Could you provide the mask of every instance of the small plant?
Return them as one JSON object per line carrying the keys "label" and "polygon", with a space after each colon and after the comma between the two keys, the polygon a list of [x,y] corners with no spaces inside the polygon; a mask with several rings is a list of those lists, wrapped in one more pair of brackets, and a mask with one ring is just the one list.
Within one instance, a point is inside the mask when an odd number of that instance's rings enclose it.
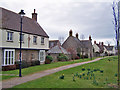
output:
{"label": "small plant", "polygon": [[82,71],[85,71],[85,68],[83,66]]}
{"label": "small plant", "polygon": [[113,76],[117,77],[118,76],[117,73]]}
{"label": "small plant", "polygon": [[75,81],[74,75],[73,77],[73,81]]}
{"label": "small plant", "polygon": [[90,71],[90,69],[86,69],[89,71]]}
{"label": "small plant", "polygon": [[103,73],[103,70],[100,70],[100,73]]}
{"label": "small plant", "polygon": [[94,85],[98,85],[98,83],[94,78],[93,83]]}
{"label": "small plant", "polygon": [[94,71],[97,71],[97,69],[94,69]]}
{"label": "small plant", "polygon": [[84,76],[85,76],[85,73],[81,74]]}
{"label": "small plant", "polygon": [[64,74],[63,74],[58,78],[63,79],[64,79]]}
{"label": "small plant", "polygon": [[82,78],[82,75],[80,75],[79,78]]}

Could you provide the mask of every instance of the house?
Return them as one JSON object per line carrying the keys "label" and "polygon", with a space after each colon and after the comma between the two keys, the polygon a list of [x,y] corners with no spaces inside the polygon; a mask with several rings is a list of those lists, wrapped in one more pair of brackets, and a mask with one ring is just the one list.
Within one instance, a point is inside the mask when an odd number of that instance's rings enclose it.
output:
{"label": "house", "polygon": [[77,54],[83,55],[87,57],[92,57],[93,53],[92,50],[93,52],[92,47],[92,41],[91,43],[92,40],[90,35],[89,40],[79,40],[78,35],[78,33],[77,33],[75,38],[72,34],[73,33],[71,29],[69,32],[69,36],[62,45],[62,47],[66,49],[67,51],[71,53],[72,56],[70,56],[74,59],[75,59]]}
{"label": "house", "polygon": [[100,56],[105,56],[104,47],[105,46],[103,42],[99,42],[99,44],[95,42],[97,41],[94,41],[93,48],[93,52],[95,57]]}
{"label": "house", "polygon": [[94,56],[100,56],[111,55],[115,55],[116,53],[115,47],[114,46],[110,46],[108,43],[108,46],[104,45],[104,43],[103,42],[99,42],[99,44],[95,43],[97,42],[95,40],[93,45],[94,51]]}
{"label": "house", "polygon": [[[0,57],[0,61],[2,61],[2,66],[13,65],[16,63],[14,62],[19,60],[20,48],[20,15],[14,12],[0,7],[0,52],[1,56]],[[24,16],[23,19],[23,26],[22,31],[23,29],[22,38],[22,60],[29,62],[33,60],[38,60],[42,63],[44,63],[46,54],[46,52],[49,48],[49,37],[43,29],[39,24],[37,21],[37,14],[34,8],[34,13],[32,13],[32,18],[31,18]]]}
{"label": "house", "polygon": [[61,45],[59,40],[49,40],[49,48],[53,47],[57,45]]}
{"label": "house", "polygon": [[115,47],[114,46],[110,46],[110,44],[107,45],[109,46],[104,46],[104,50],[105,54],[109,55],[107,56],[111,55],[115,55],[116,53]]}
{"label": "house", "polygon": [[55,46],[51,46],[51,48],[47,51],[48,55],[52,56],[53,58],[53,62],[59,61],[57,60],[57,56],[58,58],[59,54],[62,54],[60,53],[67,55],[70,59],[69,52],[66,51],[60,44],[59,40],[53,40],[51,41],[52,40],[48,41],[51,42],[49,44],[53,42],[55,44],[51,44]]}

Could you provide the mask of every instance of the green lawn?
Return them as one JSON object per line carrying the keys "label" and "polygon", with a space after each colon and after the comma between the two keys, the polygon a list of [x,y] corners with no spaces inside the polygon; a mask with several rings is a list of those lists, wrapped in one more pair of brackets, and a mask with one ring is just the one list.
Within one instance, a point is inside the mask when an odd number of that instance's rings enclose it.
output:
{"label": "green lawn", "polygon": [[[80,60],[69,61],[61,62],[57,62],[49,64],[45,64],[36,66],[34,66],[27,68],[22,69],[22,76],[28,75],[31,74],[45,70],[54,68],[66,65],[76,63],[88,61],[92,60],[90,59],[86,59],[82,60],[84,59],[78,59]],[[14,74],[15,76],[12,76],[2,75],[2,80],[4,80],[9,79],[15,77],[19,77],[15,75],[18,75],[19,74],[19,70],[18,69],[16,70],[6,71],[2,71],[2,74]],[[94,57],[93,59],[95,59]]]}
{"label": "green lawn", "polygon": [[[23,84],[18,85],[12,88],[109,88],[108,84],[114,85],[115,84],[116,86],[117,82],[117,77],[114,75],[117,73],[117,69],[118,65],[117,67],[118,60],[117,62],[117,57],[110,57],[110,60],[112,61],[108,61],[108,58],[105,58],[99,61],[83,65],[72,68],[58,72],[55,73],[38,79],[31,81],[28,82]],[[63,73],[64,75],[64,79],[59,79],[59,78]],[[90,69],[89,73],[90,72],[92,72],[88,75],[86,75],[88,72],[88,70],[86,69]],[[85,75],[80,78],[80,75],[83,75],[84,73]],[[83,67],[85,68],[85,71],[82,71]],[[73,75],[75,80],[74,82],[73,80]],[[103,74],[102,72],[103,70]],[[90,78],[91,76],[91,80]]]}

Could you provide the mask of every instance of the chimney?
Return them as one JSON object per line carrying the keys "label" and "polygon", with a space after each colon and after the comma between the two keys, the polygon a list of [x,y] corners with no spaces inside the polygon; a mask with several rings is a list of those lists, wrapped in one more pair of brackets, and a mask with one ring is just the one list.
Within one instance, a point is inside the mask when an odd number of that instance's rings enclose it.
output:
{"label": "chimney", "polygon": [[110,44],[107,45],[110,46]]}
{"label": "chimney", "polygon": [[96,44],[96,41],[94,41],[94,44]]}
{"label": "chimney", "polygon": [[69,31],[69,36],[72,36],[72,30]]}
{"label": "chimney", "polygon": [[90,34],[89,36],[89,40],[92,41],[91,36]]}
{"label": "chimney", "polygon": [[76,38],[78,38],[78,33],[76,33]]}
{"label": "chimney", "polygon": [[103,41],[102,43],[102,47],[104,45]]}
{"label": "chimney", "polygon": [[101,42],[99,42],[99,45],[101,45]]}
{"label": "chimney", "polygon": [[35,9],[34,8],[34,13],[32,13],[32,19],[36,21],[37,21],[37,13],[35,13]]}

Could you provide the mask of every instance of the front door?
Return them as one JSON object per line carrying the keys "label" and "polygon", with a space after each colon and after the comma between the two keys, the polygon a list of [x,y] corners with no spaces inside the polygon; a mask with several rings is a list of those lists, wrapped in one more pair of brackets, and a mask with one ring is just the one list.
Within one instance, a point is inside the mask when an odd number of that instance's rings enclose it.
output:
{"label": "front door", "polygon": [[40,50],[39,53],[39,60],[40,62],[44,62],[45,60],[45,50]]}

